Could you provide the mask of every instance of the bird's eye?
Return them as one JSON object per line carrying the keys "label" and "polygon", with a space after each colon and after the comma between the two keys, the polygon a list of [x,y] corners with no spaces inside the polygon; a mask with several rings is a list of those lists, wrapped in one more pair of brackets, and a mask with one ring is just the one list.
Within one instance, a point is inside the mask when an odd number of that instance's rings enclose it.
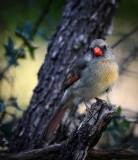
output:
{"label": "bird's eye", "polygon": [[91,53],[94,53],[93,48],[90,48]]}
{"label": "bird's eye", "polygon": [[106,49],[107,48],[105,44],[103,47],[103,49]]}

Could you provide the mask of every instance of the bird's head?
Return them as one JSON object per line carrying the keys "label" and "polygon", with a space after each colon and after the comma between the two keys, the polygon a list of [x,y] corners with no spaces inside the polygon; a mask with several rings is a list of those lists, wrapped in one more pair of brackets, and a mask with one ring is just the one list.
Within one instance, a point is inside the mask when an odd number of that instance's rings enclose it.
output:
{"label": "bird's head", "polygon": [[115,56],[113,52],[113,51],[105,41],[101,39],[96,39],[92,41],[90,47],[90,52],[92,55],[94,59],[104,59],[115,60]]}

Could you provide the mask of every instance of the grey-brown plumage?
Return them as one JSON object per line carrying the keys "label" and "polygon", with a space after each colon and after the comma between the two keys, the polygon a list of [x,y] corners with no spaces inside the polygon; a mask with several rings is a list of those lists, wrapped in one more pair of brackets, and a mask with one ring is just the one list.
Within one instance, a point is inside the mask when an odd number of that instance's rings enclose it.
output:
{"label": "grey-brown plumage", "polygon": [[83,99],[90,99],[95,98],[100,95],[104,93],[112,87],[115,83],[118,77],[118,66],[115,60],[115,58],[114,54],[112,50],[106,42],[101,39],[97,39],[93,41],[92,42],[90,46],[90,51],[83,57],[78,60],[70,70],[67,75],[63,83],[63,88],[65,91],[64,95],[59,106],[57,110],[49,122],[45,131],[46,137],[49,138],[54,132],[63,115],[66,110],[70,105],[74,99],[75,97],[79,97]]}

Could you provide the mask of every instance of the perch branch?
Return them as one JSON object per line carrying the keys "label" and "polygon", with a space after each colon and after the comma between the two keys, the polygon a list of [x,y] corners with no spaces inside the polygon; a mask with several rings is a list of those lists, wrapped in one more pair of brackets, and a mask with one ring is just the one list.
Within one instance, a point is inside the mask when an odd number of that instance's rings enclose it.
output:
{"label": "perch branch", "polygon": [[85,159],[86,156],[89,149],[94,147],[96,145],[100,138],[102,134],[105,130],[107,126],[114,117],[116,109],[112,106],[107,104],[106,102],[99,99],[98,98],[97,102],[92,104],[91,108],[87,108],[87,112],[85,120],[81,123],[79,127],[72,133],[69,139],[66,144],[62,148],[59,156],[58,159],[71,160],[69,159],[76,160],[80,160]]}
{"label": "perch branch", "polygon": [[0,155],[0,159],[5,160],[52,160],[56,159],[56,160],[60,159],[61,160],[83,160],[81,159],[89,160],[93,159],[98,160],[107,160],[105,159],[111,160],[115,158],[118,159],[129,159],[127,160],[134,159],[132,160],[138,159],[138,150],[123,150],[119,149],[109,150],[96,150],[92,148],[96,145],[100,138],[102,134],[105,130],[107,126],[110,122],[115,116],[115,112],[116,110],[114,106],[109,105],[104,101],[98,99],[97,102],[92,104],[91,108],[87,108],[87,113],[85,118],[79,127],[73,132],[68,140],[58,144],[51,145],[46,147],[29,151],[12,154],[2,154]]}
{"label": "perch branch", "polygon": [[[31,151],[23,152],[11,155],[12,154],[2,154],[0,157],[3,160],[36,160],[34,159],[45,160],[43,159],[51,160],[60,153],[60,151],[63,146],[65,142],[64,142],[60,144],[50,145],[50,146],[39,149],[35,149]],[[105,150],[100,150],[90,149],[86,158],[86,160],[90,160],[94,159],[99,160],[110,160],[115,158],[121,160],[121,159],[124,160],[124,159],[128,160],[132,160],[138,159],[138,150],[134,150],[122,149],[124,150],[119,149]]]}
{"label": "perch branch", "polygon": [[[113,106],[109,105],[104,101],[98,99],[97,102],[92,104],[91,108],[88,108],[87,106],[87,112],[86,117],[81,124],[71,135],[68,141],[63,146],[58,154],[58,156],[54,156],[57,158],[55,159],[60,159],[68,160],[72,159],[73,160],[81,160],[85,158],[89,149],[94,147],[96,145],[100,138],[102,134],[105,130],[107,126],[114,117],[116,109]],[[40,149],[32,151],[28,152],[24,158],[23,153],[19,153],[17,159],[24,160],[31,160],[30,154],[31,155],[37,154],[36,155],[37,160],[39,158],[40,160],[40,153],[45,153],[45,156],[43,156],[47,159],[51,157],[50,153],[51,149],[51,148],[45,148],[45,151],[44,151]],[[52,148],[54,151],[55,146],[51,146]],[[10,158],[13,158],[14,154],[13,156]],[[61,147],[61,146],[62,145],[58,146]],[[34,156],[33,159],[35,159]]]}

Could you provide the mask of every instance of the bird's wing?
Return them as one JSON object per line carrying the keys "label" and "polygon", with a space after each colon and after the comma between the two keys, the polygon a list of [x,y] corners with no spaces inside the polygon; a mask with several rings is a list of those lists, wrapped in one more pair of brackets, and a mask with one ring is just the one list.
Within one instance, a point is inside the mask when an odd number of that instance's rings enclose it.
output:
{"label": "bird's wing", "polygon": [[63,82],[63,90],[67,89],[67,88],[78,80],[80,79],[82,72],[86,67],[87,65],[87,61],[83,59],[80,59],[77,63],[72,66],[67,75],[64,81]]}

